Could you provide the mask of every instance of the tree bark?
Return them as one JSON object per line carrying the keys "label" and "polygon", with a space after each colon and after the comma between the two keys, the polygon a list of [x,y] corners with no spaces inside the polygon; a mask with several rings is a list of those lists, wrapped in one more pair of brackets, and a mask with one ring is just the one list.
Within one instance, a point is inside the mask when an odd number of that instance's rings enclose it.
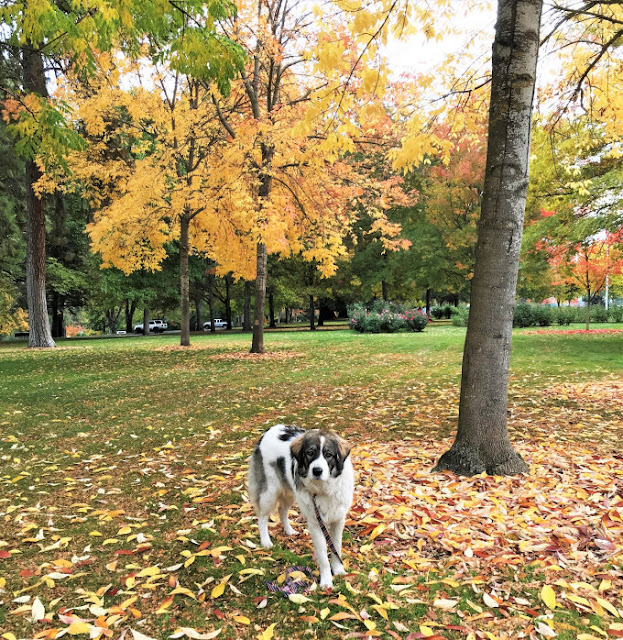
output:
{"label": "tree bark", "polygon": [[256,253],[256,284],[254,308],[253,332],[251,353],[264,353],[264,335],[266,280],[267,256],[266,246],[261,242],[257,244]]}
{"label": "tree bark", "polygon": [[275,310],[274,303],[274,292],[272,287],[268,291],[269,309],[269,328],[276,328]]}
{"label": "tree bark", "polygon": [[[46,223],[44,203],[34,192],[33,185],[41,178],[41,173],[34,160],[28,159],[25,165],[27,222],[26,228],[27,238],[26,273],[28,314],[29,318],[29,347],[56,347],[52,337],[46,297]],[[25,93],[35,93],[46,98],[47,92],[42,56],[39,52],[26,45],[23,50],[23,78]]]}
{"label": "tree bark", "polygon": [[384,278],[381,282],[382,288],[382,298],[384,301],[388,301],[389,297],[388,296],[388,284]]}
{"label": "tree bark", "polygon": [[310,331],[316,331],[315,320],[315,311],[314,296],[309,294],[309,325]]}
{"label": "tree bark", "polygon": [[52,325],[51,330],[53,338],[61,338],[65,336],[64,307],[65,298],[56,291],[53,291],[52,296]]}
{"label": "tree bark", "polygon": [[215,323],[214,303],[214,274],[210,273],[208,275],[207,287],[208,289],[208,306],[210,326],[210,332],[215,333],[216,331],[214,323]]}
{"label": "tree bark", "polygon": [[471,304],[464,352],[457,436],[450,450],[442,455],[435,470],[448,470],[467,476],[485,471],[489,474],[509,475],[528,471],[528,466],[510,444],[507,426],[508,383],[513,315],[528,178],[531,121],[536,73],[542,0],[499,0],[495,40],[493,46],[492,84],[489,118],[487,164],[471,294]]}
{"label": "tree bark", "polygon": [[227,324],[226,329],[230,331],[233,327],[232,319],[231,296],[230,288],[231,286],[231,276],[226,275],[224,279],[225,281],[225,308],[226,322]]}
{"label": "tree bark", "polygon": [[431,289],[427,287],[426,292],[426,313],[429,317],[430,316],[431,302]]}
{"label": "tree bark", "polygon": [[244,285],[244,301],[243,324],[243,332],[249,332],[252,330],[251,317],[251,290],[252,286],[251,282],[247,280]]}
{"label": "tree bark", "polygon": [[143,314],[143,335],[145,336],[150,334],[149,325],[150,316],[148,307],[144,307]]}
{"label": "tree bark", "polygon": [[130,301],[126,298],[125,305],[125,317],[126,333],[131,333],[133,328],[133,319],[136,308],[136,301]]}
{"label": "tree bark", "polygon": [[186,215],[182,215],[180,219],[180,282],[181,304],[181,333],[180,346],[190,346],[190,294],[189,271],[189,219]]}
{"label": "tree bark", "polygon": [[202,310],[202,297],[200,292],[197,292],[194,298],[195,308],[195,331],[200,331],[203,329]]}

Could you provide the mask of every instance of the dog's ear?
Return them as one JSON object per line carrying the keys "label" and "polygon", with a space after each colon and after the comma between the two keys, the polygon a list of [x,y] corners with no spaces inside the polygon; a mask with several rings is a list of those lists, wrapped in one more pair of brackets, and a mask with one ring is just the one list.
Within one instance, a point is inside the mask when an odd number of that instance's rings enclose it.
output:
{"label": "dog's ear", "polygon": [[352,448],[352,445],[345,440],[339,436],[336,436],[338,447],[339,452],[342,460],[345,460],[349,455]]}
{"label": "dog's ear", "polygon": [[304,440],[305,432],[293,440],[290,445],[290,449],[293,456],[298,460],[300,455]]}

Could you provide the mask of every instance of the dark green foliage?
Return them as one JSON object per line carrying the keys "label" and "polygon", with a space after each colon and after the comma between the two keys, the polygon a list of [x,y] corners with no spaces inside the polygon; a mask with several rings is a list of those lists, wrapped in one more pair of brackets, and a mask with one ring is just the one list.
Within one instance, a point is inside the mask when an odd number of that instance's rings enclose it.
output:
{"label": "dark green foliage", "polygon": [[454,307],[452,312],[451,321],[453,326],[462,327],[467,327],[468,322],[469,310],[468,306],[462,306],[458,307]]}
{"label": "dark green foliage", "polygon": [[513,326],[522,328],[526,327],[535,326],[536,322],[536,317],[533,309],[533,305],[524,302],[520,302],[515,305],[513,320]]}

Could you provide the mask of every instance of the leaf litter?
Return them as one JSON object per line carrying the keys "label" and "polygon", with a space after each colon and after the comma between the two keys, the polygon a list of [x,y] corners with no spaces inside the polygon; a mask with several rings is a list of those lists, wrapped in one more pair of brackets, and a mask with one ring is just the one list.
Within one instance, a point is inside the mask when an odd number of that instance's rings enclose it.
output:
{"label": "leaf litter", "polygon": [[[536,398],[515,394],[510,421],[517,449],[531,465],[531,475],[511,478],[480,476],[468,479],[429,471],[451,440],[397,439],[385,420],[385,441],[360,440],[352,453],[359,478],[344,545],[348,576],[337,579],[333,594],[313,587],[303,600],[286,601],[266,591],[265,580],[285,579],[285,569],[302,558],[313,567],[308,534],[286,539],[277,523],[270,526],[282,550],[261,550],[252,511],[245,494],[246,456],[264,424],[254,424],[244,443],[236,432],[222,434],[220,441],[184,438],[134,453],[88,455],[70,447],[46,459],[25,460],[11,453],[0,480],[0,638],[55,638],[69,635],[119,639],[244,637],[257,638],[336,634],[346,637],[445,638],[623,638],[623,458],[609,435],[621,432],[620,378],[607,381],[552,385]],[[379,418],[379,405],[361,414],[359,431]],[[452,403],[455,389],[439,389],[436,402]],[[3,434],[4,443],[19,445],[19,437]],[[295,529],[305,530],[299,514],[294,515]],[[608,419],[598,412],[608,407]]]}

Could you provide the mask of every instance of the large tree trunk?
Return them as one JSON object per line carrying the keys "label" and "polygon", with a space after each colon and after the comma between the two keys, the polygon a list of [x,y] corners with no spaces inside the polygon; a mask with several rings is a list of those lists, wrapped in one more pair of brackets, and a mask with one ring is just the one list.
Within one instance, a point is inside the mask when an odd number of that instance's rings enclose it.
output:
{"label": "large tree trunk", "polygon": [[266,282],[267,256],[266,246],[262,243],[258,243],[256,250],[256,284],[254,308],[253,333],[251,353],[264,353],[264,325]]}
{"label": "large tree trunk", "polygon": [[251,317],[251,303],[252,285],[250,281],[245,281],[244,288],[244,301],[243,322],[243,326],[242,328],[244,332],[249,332],[252,330]]}
{"label": "large tree trunk", "polygon": [[[35,194],[33,186],[41,177],[41,173],[34,160],[28,160],[25,165],[27,222],[26,230],[27,238],[26,273],[28,314],[29,314],[29,347],[52,347],[56,346],[51,334],[46,295],[46,252],[45,248],[46,234],[45,208],[42,199]],[[41,96],[48,96],[41,53],[27,46],[23,50],[23,68],[24,90],[28,93],[35,93]]]}
{"label": "large tree trunk", "polygon": [[489,474],[504,475],[526,472],[529,468],[510,443],[507,426],[508,378],[511,345],[512,325],[528,178],[531,122],[536,72],[542,0],[499,0],[493,56],[491,99],[489,118],[487,164],[471,294],[471,303],[463,362],[458,432],[451,449],[440,457],[436,470],[449,470],[462,475],[473,475],[485,471]]}
{"label": "large tree trunk", "polygon": [[180,282],[181,304],[181,333],[180,346],[190,346],[190,295],[189,272],[189,220],[186,215],[182,215],[180,221]]}

